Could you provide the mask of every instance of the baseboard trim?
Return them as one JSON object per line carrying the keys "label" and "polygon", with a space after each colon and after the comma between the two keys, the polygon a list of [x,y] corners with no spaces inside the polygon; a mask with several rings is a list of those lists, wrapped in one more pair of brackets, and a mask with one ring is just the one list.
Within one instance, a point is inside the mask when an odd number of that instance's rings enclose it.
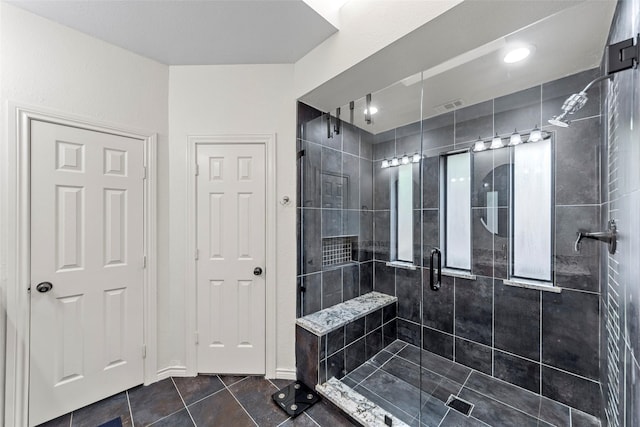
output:
{"label": "baseboard trim", "polygon": [[157,382],[167,378],[172,377],[183,377],[188,376],[187,371],[185,366],[171,366],[158,370],[157,375]]}
{"label": "baseboard trim", "polygon": [[276,379],[295,380],[297,379],[296,374],[296,370],[294,369],[289,369],[279,368],[281,369],[276,369]]}

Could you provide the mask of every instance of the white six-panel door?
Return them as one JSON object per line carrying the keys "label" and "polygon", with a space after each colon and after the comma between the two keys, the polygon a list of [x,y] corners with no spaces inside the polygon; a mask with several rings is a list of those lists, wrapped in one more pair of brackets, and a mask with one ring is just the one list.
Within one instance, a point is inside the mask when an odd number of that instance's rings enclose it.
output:
{"label": "white six-panel door", "polygon": [[[143,141],[119,136],[37,121],[31,121],[31,308],[29,425],[36,425],[124,390],[143,382],[143,170]],[[41,293],[36,288],[40,282],[50,282],[54,286],[49,292]]]}
{"label": "white six-panel door", "polygon": [[197,163],[199,172],[197,178],[197,242],[199,255],[197,262],[197,322],[199,341],[197,355],[199,373],[265,374],[265,272],[260,275],[253,274],[256,267],[265,268],[265,192],[266,186],[265,163],[265,148],[263,144],[235,144],[198,144],[197,149]]}

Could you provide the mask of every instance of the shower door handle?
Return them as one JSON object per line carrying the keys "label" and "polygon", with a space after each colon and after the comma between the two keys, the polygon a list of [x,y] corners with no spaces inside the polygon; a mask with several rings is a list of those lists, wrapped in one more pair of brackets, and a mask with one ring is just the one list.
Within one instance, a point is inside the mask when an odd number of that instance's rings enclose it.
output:
{"label": "shower door handle", "polygon": [[[441,253],[439,249],[435,248],[431,251],[430,258],[430,286],[433,291],[439,291],[441,284],[441,272],[442,268]],[[434,259],[437,255],[437,276],[434,270]]]}

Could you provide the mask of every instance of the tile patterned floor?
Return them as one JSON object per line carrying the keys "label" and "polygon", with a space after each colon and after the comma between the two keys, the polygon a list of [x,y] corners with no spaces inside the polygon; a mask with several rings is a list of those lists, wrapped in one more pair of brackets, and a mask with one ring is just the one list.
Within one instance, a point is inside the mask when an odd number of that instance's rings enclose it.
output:
{"label": "tile patterned floor", "polygon": [[201,375],[196,377],[180,378],[171,378],[146,386],[140,386],[101,401],[41,425],[40,427],[94,427],[120,416],[124,427],[140,426],[167,427],[181,427],[185,426],[212,427],[224,426],[235,427],[273,426],[294,427],[335,427],[355,425],[340,413],[336,408],[324,401],[319,402],[307,411],[294,419],[289,417],[272,402],[271,395],[292,382],[288,380],[269,380],[259,377]]}
{"label": "tile patterned floor", "polygon": [[[547,427],[551,426],[574,427],[600,427],[600,422],[596,418],[526,390],[486,375],[454,362],[400,341],[395,341],[364,364],[343,378],[343,382],[411,426],[448,427],[482,426],[507,427]],[[469,418],[450,408],[444,404],[452,394],[474,405]],[[422,370],[419,362],[422,352]]]}

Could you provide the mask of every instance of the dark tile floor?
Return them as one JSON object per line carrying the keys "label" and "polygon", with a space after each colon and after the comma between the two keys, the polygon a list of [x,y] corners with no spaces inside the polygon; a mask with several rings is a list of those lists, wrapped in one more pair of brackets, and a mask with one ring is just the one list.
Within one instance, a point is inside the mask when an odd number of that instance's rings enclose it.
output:
{"label": "dark tile floor", "polygon": [[196,377],[178,378],[171,378],[146,386],[140,386],[101,401],[41,425],[41,427],[74,427],[78,426],[95,427],[120,416],[124,427],[153,425],[154,427],[213,426],[245,427],[243,426],[329,427],[350,426],[354,425],[334,407],[323,400],[295,419],[289,417],[272,402],[271,395],[292,382],[288,380],[269,380],[259,377],[201,375]]}
{"label": "dark tile floor", "polygon": [[[363,365],[347,375],[342,381],[383,408],[411,426],[448,427],[472,426],[519,427],[547,427],[551,426],[574,427],[600,427],[600,421],[589,415],[521,388],[491,377],[467,367],[400,341],[395,341]],[[469,418],[444,405],[452,394],[474,405]]]}

